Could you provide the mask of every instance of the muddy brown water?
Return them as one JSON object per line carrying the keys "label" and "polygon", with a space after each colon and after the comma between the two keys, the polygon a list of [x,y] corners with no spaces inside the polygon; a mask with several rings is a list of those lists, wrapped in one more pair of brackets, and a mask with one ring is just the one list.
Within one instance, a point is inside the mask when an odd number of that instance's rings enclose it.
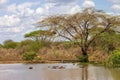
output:
{"label": "muddy brown water", "polygon": [[[59,63],[57,64],[0,64],[0,80],[120,80],[120,70],[119,68],[113,69],[109,69],[102,66],[99,66],[89,65],[85,68],[84,68],[80,65],[69,63]],[[29,69],[29,67],[33,67],[33,69]],[[60,69],[59,67],[63,66],[61,67],[64,67]],[[53,68],[56,67],[58,68]]]}

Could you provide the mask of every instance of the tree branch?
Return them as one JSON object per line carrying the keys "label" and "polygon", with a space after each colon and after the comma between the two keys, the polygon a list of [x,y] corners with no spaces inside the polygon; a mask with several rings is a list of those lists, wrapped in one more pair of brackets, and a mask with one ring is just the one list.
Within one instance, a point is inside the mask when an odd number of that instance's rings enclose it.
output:
{"label": "tree branch", "polygon": [[103,33],[111,27],[111,23],[108,23],[105,28],[106,29],[104,29],[97,34],[89,41],[88,46],[95,40],[98,36],[99,35]]}

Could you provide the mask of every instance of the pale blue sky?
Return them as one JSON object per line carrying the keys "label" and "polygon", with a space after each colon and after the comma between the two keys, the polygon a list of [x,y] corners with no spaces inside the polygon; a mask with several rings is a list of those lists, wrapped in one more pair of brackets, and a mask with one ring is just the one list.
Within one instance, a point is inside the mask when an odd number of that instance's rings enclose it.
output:
{"label": "pale blue sky", "polygon": [[89,7],[93,7],[97,9],[102,10],[108,13],[111,13],[120,14],[120,0],[0,0],[0,43],[4,42],[3,41],[8,39],[12,39],[16,41],[20,41],[24,39],[23,35],[26,33],[27,33],[36,29],[34,25],[32,24],[34,24],[38,21],[44,17],[48,15],[57,14],[73,14],[79,12],[83,9]]}

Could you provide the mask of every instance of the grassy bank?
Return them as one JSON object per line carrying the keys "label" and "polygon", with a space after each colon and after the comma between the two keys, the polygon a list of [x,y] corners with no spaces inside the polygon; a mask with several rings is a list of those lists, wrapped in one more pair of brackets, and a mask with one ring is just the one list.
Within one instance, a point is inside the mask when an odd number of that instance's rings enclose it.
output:
{"label": "grassy bank", "polygon": [[[10,44],[11,45],[10,43],[9,47],[5,48],[4,46],[0,48],[0,63],[2,64],[6,63],[5,64],[9,63],[13,64],[14,63],[56,63],[73,62],[81,62],[84,58],[81,51],[79,46],[75,43],[69,42],[59,42],[39,44],[39,45],[34,41],[26,40],[28,41],[24,41],[18,44],[17,46],[13,48],[13,43],[11,48]],[[117,52],[112,53],[112,54],[116,54],[113,56],[113,55],[106,50],[107,49],[101,49],[100,47],[92,46],[91,46],[88,51],[88,55],[89,63],[99,64],[112,65],[115,59],[116,60],[117,55],[120,55],[114,53],[119,53],[119,51]],[[118,61],[117,64],[119,64],[119,57],[117,60]],[[112,58],[111,62],[109,59],[110,58],[108,57]],[[112,57],[109,56],[112,56]]]}

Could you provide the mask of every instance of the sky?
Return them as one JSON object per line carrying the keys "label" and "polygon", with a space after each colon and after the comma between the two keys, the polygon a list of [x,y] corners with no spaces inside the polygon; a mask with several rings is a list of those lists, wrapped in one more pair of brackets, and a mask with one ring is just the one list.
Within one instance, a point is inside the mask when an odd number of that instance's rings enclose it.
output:
{"label": "sky", "polygon": [[0,43],[2,43],[6,40],[11,39],[15,41],[19,41],[24,40],[24,34],[25,34],[32,31],[37,29],[35,25],[36,23],[45,17],[49,15],[60,14],[73,14],[77,13],[86,8],[90,8],[88,7],[94,8],[100,10],[102,10],[108,13],[115,14],[120,14],[120,0],[0,0]]}

